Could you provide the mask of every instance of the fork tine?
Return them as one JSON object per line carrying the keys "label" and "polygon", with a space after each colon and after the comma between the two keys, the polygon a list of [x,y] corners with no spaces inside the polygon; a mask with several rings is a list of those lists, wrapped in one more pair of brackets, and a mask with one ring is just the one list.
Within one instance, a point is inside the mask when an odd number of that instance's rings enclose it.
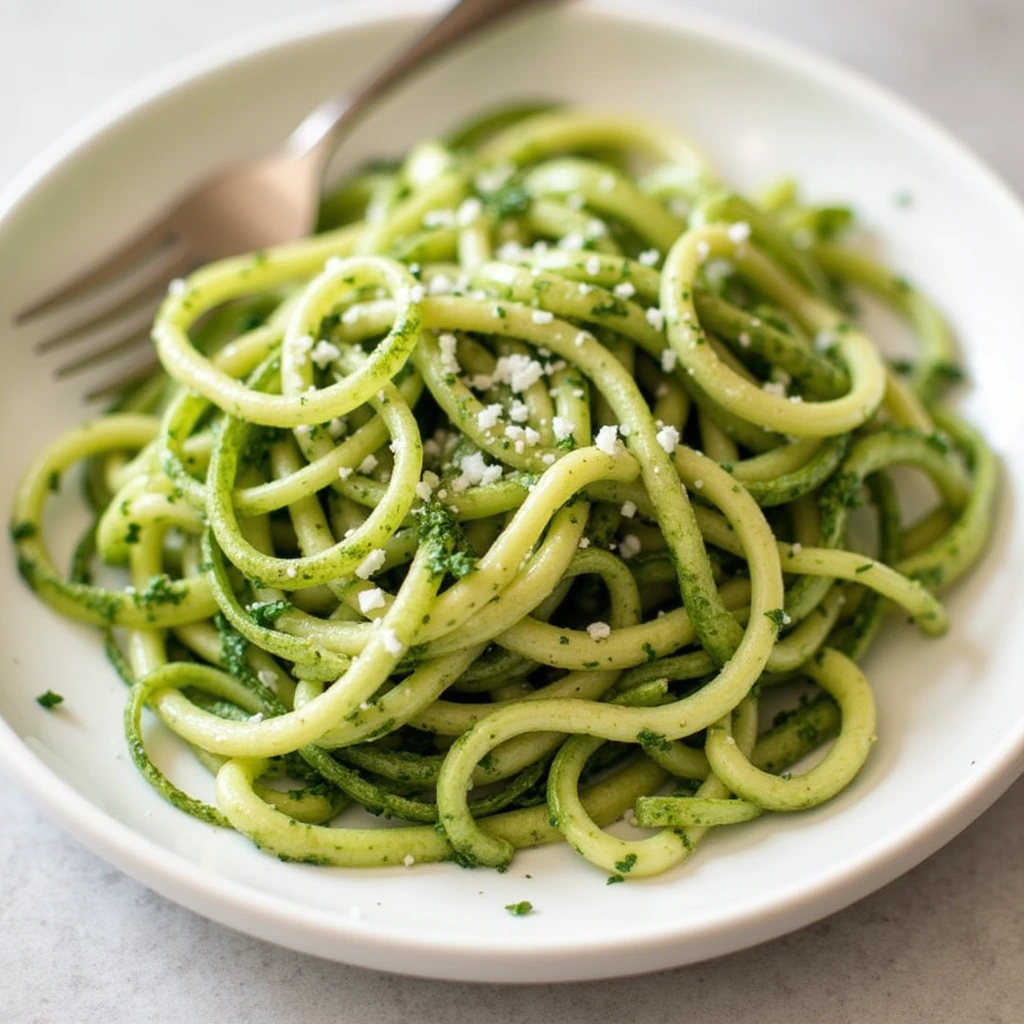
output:
{"label": "fork tine", "polygon": [[65,304],[114,279],[134,265],[157,253],[167,245],[177,240],[171,225],[165,219],[139,233],[94,267],[74,277],[15,312],[12,319],[15,324],[20,324]]}
{"label": "fork tine", "polygon": [[160,362],[154,357],[135,368],[124,372],[118,376],[88,391],[84,397],[85,402],[90,403],[113,397],[125,391],[133,385],[142,381],[160,369]]}
{"label": "fork tine", "polygon": [[148,341],[148,325],[144,324],[126,332],[96,349],[56,368],[53,374],[54,378],[60,380],[77,375],[95,366],[108,361],[119,353]]}
{"label": "fork tine", "polygon": [[93,315],[73,323],[40,341],[33,348],[39,354],[82,341],[97,330],[113,322],[124,314],[144,309],[148,310],[151,317],[166,290],[168,281],[186,270],[192,261],[190,255],[186,252],[171,262],[163,261],[145,276],[144,280],[128,294],[101,309]]}

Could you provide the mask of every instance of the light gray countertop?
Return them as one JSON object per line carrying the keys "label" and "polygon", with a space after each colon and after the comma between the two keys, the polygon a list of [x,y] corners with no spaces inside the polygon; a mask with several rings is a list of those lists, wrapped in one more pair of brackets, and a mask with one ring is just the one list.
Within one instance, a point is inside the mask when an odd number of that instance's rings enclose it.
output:
{"label": "light gray countertop", "polygon": [[[1020,1024],[1024,1019],[1024,779],[962,835],[917,869],[851,908],[789,937],[712,962],[654,976],[598,983],[518,988],[450,984],[389,976],[315,960],[224,929],[155,895],[85,851],[8,784],[0,788],[0,1022],[197,1021],[201,1024],[268,1021],[436,1024],[460,1019],[485,1024],[540,1020],[561,1024],[607,1019],[655,1024],[672,1021],[861,1024]],[[813,0],[700,0],[690,5],[734,15],[830,53],[884,82],[939,119],[983,156],[1019,191],[1024,191],[1024,142],[1018,107],[1024,95],[1024,0],[860,0],[856,3]],[[327,5],[317,0],[0,0],[0,186],[43,146],[99,103],[158,67],[254,24]]]}

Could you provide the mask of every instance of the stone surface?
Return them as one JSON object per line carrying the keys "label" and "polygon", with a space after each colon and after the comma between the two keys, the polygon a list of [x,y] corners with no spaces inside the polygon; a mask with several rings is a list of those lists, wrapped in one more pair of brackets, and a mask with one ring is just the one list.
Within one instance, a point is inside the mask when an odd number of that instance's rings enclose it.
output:
{"label": "stone surface", "polygon": [[[237,1023],[269,1020],[436,1024],[462,1019],[484,1024],[543,1019],[553,1024],[580,1024],[602,1018],[657,1024],[688,1020],[769,1024],[917,1024],[1020,1024],[1024,1003],[1024,790],[1023,780],[960,837],[908,875],[842,913],[775,942],[716,961],[648,977],[576,985],[521,987],[459,985],[387,976],[302,956],[226,930],[160,898],[90,855],[7,784],[0,791],[0,1022],[88,1024],[118,1020]],[[691,5],[737,16],[823,50],[879,79],[931,113],[991,162],[1018,191],[1024,190],[1024,143],[1016,109],[1024,89],[1024,4],[1019,0],[861,0],[856,4],[793,0],[691,0]],[[0,186],[43,146],[97,104],[157,67],[254,24],[325,5],[307,0],[0,0]]]}

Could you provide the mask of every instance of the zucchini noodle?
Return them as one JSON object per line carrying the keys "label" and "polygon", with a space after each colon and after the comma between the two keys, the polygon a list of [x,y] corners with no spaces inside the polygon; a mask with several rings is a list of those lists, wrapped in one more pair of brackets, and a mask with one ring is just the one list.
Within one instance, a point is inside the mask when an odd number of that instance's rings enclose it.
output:
{"label": "zucchini noodle", "polygon": [[[171,285],[151,331],[162,368],[104,415],[58,438],[31,463],[16,497],[11,530],[23,579],[59,613],[101,629],[111,660],[128,687],[124,721],[128,748],[142,775],[173,806],[210,824],[234,829],[280,859],[350,867],[441,861],[504,868],[519,848],[564,841],[614,881],[663,873],[684,861],[710,829],[816,808],[848,787],[868,759],[879,725],[870,683],[858,666],[888,610],[899,607],[926,637],[942,635],[948,619],[937,595],[980,558],[992,525],[998,466],[983,438],[940,400],[956,377],[952,336],[937,309],[909,283],[835,237],[851,218],[845,211],[804,205],[788,182],[751,200],[730,191],[695,147],[665,128],[626,116],[523,106],[493,113],[394,162],[355,172],[323,203],[318,233],[305,240],[207,265]],[[849,289],[861,287],[905,316],[920,336],[921,359],[904,378],[856,323]],[[80,465],[93,520],[64,576],[43,538],[45,500]],[[214,805],[183,792],[148,756],[141,723],[151,712],[215,774]],[[933,506],[910,520],[896,495],[899,466],[926,477]],[[375,829],[350,818],[358,807],[404,824]],[[128,576],[121,587],[93,582],[96,561]],[[639,834],[605,829],[625,816]]]}

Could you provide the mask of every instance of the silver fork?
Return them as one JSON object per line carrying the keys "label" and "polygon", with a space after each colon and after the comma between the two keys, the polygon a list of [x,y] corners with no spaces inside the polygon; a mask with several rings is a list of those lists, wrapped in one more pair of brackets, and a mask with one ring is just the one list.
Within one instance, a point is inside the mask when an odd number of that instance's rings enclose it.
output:
{"label": "silver fork", "polygon": [[[102,334],[102,344],[56,368],[55,376],[62,378],[78,374],[108,361],[146,341],[152,317],[169,281],[203,262],[300,238],[312,231],[318,205],[322,171],[344,129],[402,80],[448,49],[516,11],[556,0],[459,0],[386,65],[353,90],[326,100],[308,115],[277,150],[260,159],[233,165],[200,183],[139,232],[93,266],[18,310],[13,319],[18,325],[71,305],[72,310],[95,292],[122,285],[117,294],[86,315],[80,313],[35,346],[38,353],[64,349]],[[87,400],[115,394],[154,370],[156,360],[120,374],[88,392]]]}

